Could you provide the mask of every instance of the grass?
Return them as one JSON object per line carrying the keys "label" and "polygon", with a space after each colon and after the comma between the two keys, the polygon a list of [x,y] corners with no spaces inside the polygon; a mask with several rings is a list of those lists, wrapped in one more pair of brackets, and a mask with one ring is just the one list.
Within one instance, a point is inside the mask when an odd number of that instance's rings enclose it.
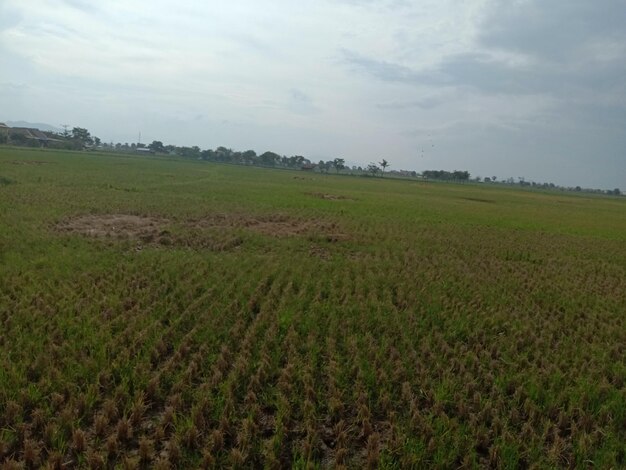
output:
{"label": "grass", "polygon": [[[0,148],[0,401],[0,463],[27,465],[162,468],[177,466],[405,468],[410,467],[526,467],[624,467],[626,435],[626,201],[620,198],[526,191],[479,185],[448,185],[386,179],[355,178],[145,157]],[[74,220],[97,221],[113,214],[151,218],[153,226],[107,227],[96,237],[71,228]]]}

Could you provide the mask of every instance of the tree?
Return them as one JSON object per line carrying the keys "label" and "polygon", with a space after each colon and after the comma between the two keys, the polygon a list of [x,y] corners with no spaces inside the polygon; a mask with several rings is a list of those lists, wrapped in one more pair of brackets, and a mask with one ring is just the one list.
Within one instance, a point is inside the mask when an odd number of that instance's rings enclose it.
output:
{"label": "tree", "polygon": [[372,174],[372,176],[374,176],[378,173],[379,169],[378,165],[374,163],[370,163],[367,168],[367,172]]}
{"label": "tree", "polygon": [[21,133],[16,133],[14,132],[9,134],[9,136],[8,140],[12,145],[25,146],[30,146],[32,147],[36,141],[33,139],[28,139],[25,135]]}
{"label": "tree", "polygon": [[329,161],[325,162],[322,160],[320,160],[317,165],[318,169],[323,173],[326,172],[327,174],[329,170],[332,165],[332,161]]}
{"label": "tree", "polygon": [[233,151],[231,155],[231,161],[236,164],[242,164],[243,162],[243,155],[241,151]]}
{"label": "tree", "polygon": [[162,142],[160,141],[155,141],[148,145],[148,148],[152,151],[156,153],[163,153],[165,152],[165,148]]}
{"label": "tree", "polygon": [[72,130],[72,139],[77,142],[83,145],[89,145],[93,144],[93,139],[90,134],[90,133],[87,129],[78,127],[74,127]]}
{"label": "tree", "polygon": [[201,151],[199,147],[197,146],[188,147],[184,146],[186,147],[179,147],[177,150],[177,154],[182,157],[185,158],[193,159],[197,159],[201,158]]}
{"label": "tree", "polygon": [[279,161],[280,163],[281,156],[271,151],[267,151],[262,154],[259,157],[262,165],[271,166],[275,166]]}
{"label": "tree", "polygon": [[305,163],[306,165],[306,158],[300,155],[295,155],[288,158],[288,165],[293,168],[301,168]]}
{"label": "tree", "polygon": [[250,165],[254,164],[257,158],[257,153],[253,150],[247,150],[242,153],[242,158],[244,163],[246,164],[250,164]]}
{"label": "tree", "polygon": [[457,181],[468,181],[470,177],[470,173],[467,171],[463,171],[455,170],[452,174],[452,179],[456,180]]}
{"label": "tree", "polygon": [[385,169],[389,166],[389,163],[384,159],[380,162],[379,163],[382,169],[382,176],[384,176]]}
{"label": "tree", "polygon": [[222,162],[227,162],[231,160],[232,153],[233,153],[232,149],[227,148],[222,146],[220,146],[215,149],[214,155],[216,160]]}
{"label": "tree", "polygon": [[337,173],[345,168],[345,160],[342,158],[335,158],[333,161],[333,166],[334,166]]}

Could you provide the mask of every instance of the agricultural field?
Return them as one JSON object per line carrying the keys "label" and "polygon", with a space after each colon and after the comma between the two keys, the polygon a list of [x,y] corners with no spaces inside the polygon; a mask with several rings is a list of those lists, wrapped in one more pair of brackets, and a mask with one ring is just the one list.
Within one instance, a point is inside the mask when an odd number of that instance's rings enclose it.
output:
{"label": "agricultural field", "polygon": [[626,198],[525,191],[481,185],[453,185],[228,166],[172,159],[2,148],[0,152],[0,464],[6,468],[527,468],[622,468],[626,466]]}

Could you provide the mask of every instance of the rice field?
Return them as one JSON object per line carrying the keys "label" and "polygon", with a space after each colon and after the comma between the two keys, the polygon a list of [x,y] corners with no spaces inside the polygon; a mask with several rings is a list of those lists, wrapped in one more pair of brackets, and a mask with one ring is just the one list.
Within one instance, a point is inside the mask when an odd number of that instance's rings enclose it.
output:
{"label": "rice field", "polygon": [[0,467],[9,468],[622,468],[626,466],[626,198],[526,191],[483,185],[453,185],[263,169],[160,158],[0,148]]}

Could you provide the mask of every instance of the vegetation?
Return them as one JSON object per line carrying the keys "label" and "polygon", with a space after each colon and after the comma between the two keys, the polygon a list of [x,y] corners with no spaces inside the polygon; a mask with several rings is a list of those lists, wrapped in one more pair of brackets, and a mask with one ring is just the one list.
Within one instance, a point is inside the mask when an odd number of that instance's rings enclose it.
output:
{"label": "vegetation", "polygon": [[469,181],[470,177],[470,173],[466,171],[457,171],[451,172],[440,170],[427,170],[421,173],[425,178],[430,179],[437,180],[450,181],[465,182]]}
{"label": "vegetation", "polygon": [[610,197],[521,191],[490,185],[449,185],[392,179],[357,178],[206,163],[169,157],[0,148],[0,175],[14,184],[0,185],[0,463],[7,467],[179,468],[342,467],[352,468],[563,467],[623,468],[626,463],[626,201]]}
{"label": "vegetation", "polygon": [[386,169],[389,165],[389,162],[386,161],[388,160],[382,159],[381,163],[380,161],[379,164],[382,172],[381,176],[384,176],[384,173]]}
{"label": "vegetation", "polygon": [[[0,144],[9,143],[14,146],[37,147],[71,150],[95,150],[103,152],[128,153],[148,153],[175,156],[186,159],[251,166],[259,166],[273,168],[314,170],[321,173],[329,173],[332,169],[337,173],[362,176],[383,176],[390,163],[384,158],[378,163],[371,162],[367,167],[356,166],[348,167],[344,158],[336,158],[326,161],[320,160],[316,165],[302,155],[285,156],[269,151],[259,155],[253,150],[239,151],[220,146],[215,149],[202,149],[197,146],[186,146],[164,145],[162,141],[154,141],[148,145],[140,143],[103,143],[99,137],[94,136],[85,128],[75,127],[69,132],[66,127],[62,133],[47,132],[43,133],[52,139],[48,141],[42,141],[36,138],[29,138],[12,130],[0,134]],[[503,185],[526,187],[535,189],[582,192],[619,196],[623,193],[617,188],[603,190],[594,188],[570,187],[559,186],[553,183],[540,183],[533,181],[528,181],[523,177],[498,180],[497,176],[485,177],[476,176],[472,181],[476,183],[496,183]],[[463,183],[471,181],[469,171],[424,170],[421,174],[413,170],[400,170],[391,170],[388,175],[405,179],[415,179]]]}

